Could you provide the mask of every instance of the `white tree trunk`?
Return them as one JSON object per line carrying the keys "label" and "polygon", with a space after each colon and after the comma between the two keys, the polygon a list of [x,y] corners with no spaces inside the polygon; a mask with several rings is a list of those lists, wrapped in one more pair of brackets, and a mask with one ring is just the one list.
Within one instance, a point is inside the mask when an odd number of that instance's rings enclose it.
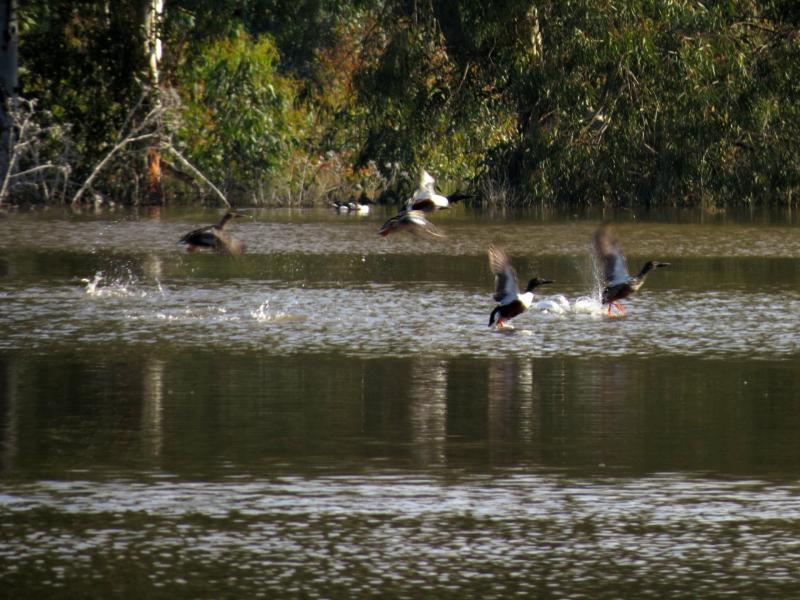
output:
{"label": "white tree trunk", "polygon": [[161,31],[163,20],[164,4],[164,0],[147,0],[144,25],[145,31],[145,52],[148,59],[148,67],[151,85],[155,94],[157,94],[160,78],[160,71],[159,67],[162,55],[162,50]]}

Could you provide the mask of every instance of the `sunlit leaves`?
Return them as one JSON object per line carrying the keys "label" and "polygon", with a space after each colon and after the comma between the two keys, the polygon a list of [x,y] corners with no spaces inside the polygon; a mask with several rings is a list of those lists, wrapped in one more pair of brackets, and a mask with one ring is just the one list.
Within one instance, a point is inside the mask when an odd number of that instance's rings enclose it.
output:
{"label": "sunlit leaves", "polygon": [[278,54],[271,40],[265,36],[254,38],[240,31],[227,37],[210,42],[200,47],[197,56],[179,73],[179,89],[184,105],[184,124],[181,130],[181,138],[193,156],[208,173],[231,186],[243,185],[262,178],[278,167],[297,142],[302,130],[303,120],[294,110],[295,93],[293,81],[276,73]]}

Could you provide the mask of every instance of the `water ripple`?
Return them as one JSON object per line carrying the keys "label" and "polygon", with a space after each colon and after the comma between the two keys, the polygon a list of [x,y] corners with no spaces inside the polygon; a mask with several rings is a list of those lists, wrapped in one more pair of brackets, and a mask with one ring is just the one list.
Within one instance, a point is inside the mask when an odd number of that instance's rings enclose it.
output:
{"label": "water ripple", "polygon": [[485,293],[455,292],[449,287],[430,283],[357,285],[344,288],[325,286],[290,287],[275,281],[233,280],[207,283],[204,287],[176,282],[109,281],[106,285],[96,276],[82,288],[71,285],[7,290],[0,287],[5,303],[0,348],[34,348],[49,344],[68,343],[80,346],[112,341],[170,344],[179,339],[182,347],[222,344],[230,348],[255,349],[279,354],[337,350],[350,355],[407,355],[421,352],[445,355],[496,356],[500,354],[534,356],[564,356],[683,355],[769,357],[796,355],[800,349],[800,340],[795,334],[796,315],[800,313],[800,292],[752,293],[731,291],[686,293],[676,290],[643,293],[628,304],[628,317],[608,320],[592,298],[543,297],[533,310],[514,320],[514,331],[498,333],[486,327],[492,303]]}
{"label": "water ripple", "polygon": [[[142,578],[177,593],[200,571],[205,594],[234,589],[243,594],[255,589],[282,597],[339,597],[377,590],[394,590],[399,597],[459,597],[479,591],[487,598],[507,598],[512,592],[528,597],[546,584],[550,596],[562,598],[624,590],[638,597],[737,594],[780,594],[797,580],[800,543],[796,534],[800,516],[798,483],[772,484],[755,481],[726,482],[668,474],[638,479],[585,480],[537,474],[469,477],[450,482],[407,474],[208,482],[151,481],[147,482],[40,482],[15,486],[0,497],[0,513],[13,514],[18,524],[0,551],[0,561],[7,565],[6,578],[39,572],[39,587],[60,587],[81,576],[90,581],[92,566],[102,559],[107,569],[125,569],[132,578]],[[42,521],[52,524],[46,533],[40,532]]]}

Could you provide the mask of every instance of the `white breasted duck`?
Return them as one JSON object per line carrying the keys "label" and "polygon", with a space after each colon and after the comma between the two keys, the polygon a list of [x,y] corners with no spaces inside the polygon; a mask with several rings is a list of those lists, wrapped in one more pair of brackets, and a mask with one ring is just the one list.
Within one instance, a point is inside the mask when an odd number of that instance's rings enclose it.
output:
{"label": "white breasted duck", "polygon": [[186,245],[188,252],[194,252],[200,249],[209,249],[221,253],[226,253],[234,255],[238,255],[243,253],[245,248],[244,244],[229,235],[226,230],[227,225],[232,219],[245,216],[241,214],[233,212],[227,212],[218,224],[206,226],[192,231],[184,235],[178,242]]}
{"label": "white breasted duck", "polygon": [[446,196],[437,193],[434,186],[435,180],[427,171],[423,170],[420,177],[419,187],[408,201],[402,210],[407,211],[417,210],[425,212],[432,212],[438,210],[447,209],[451,204],[460,200],[472,197],[471,195],[463,193],[457,193]]}
{"label": "white breasted duck", "polygon": [[407,211],[399,214],[386,221],[378,232],[381,236],[385,237],[393,233],[401,231],[407,231],[413,233],[421,232],[436,237],[444,237],[437,228],[427,219],[422,211]]}
{"label": "white breasted duck", "polygon": [[608,313],[609,317],[613,306],[621,316],[625,314],[625,309],[618,301],[626,298],[637,291],[642,287],[649,272],[659,268],[668,267],[670,263],[651,261],[647,262],[636,276],[630,276],[626,261],[621,249],[618,239],[607,222],[599,226],[594,235],[594,248],[596,256],[603,269],[605,287],[602,293],[602,303],[608,305]]}
{"label": "white breasted duck", "polygon": [[338,212],[344,214],[349,213],[353,213],[361,215],[367,215],[370,211],[370,205],[375,204],[372,200],[362,197],[356,201],[355,199],[348,202],[336,201],[333,204],[334,209]]}
{"label": "white breasted duck", "polygon": [[489,327],[495,325],[499,329],[504,327],[507,322],[526,311],[533,302],[535,288],[541,285],[553,283],[553,280],[536,278],[529,280],[525,293],[520,293],[516,273],[510,262],[509,257],[503,249],[490,244],[488,251],[489,261],[491,270],[495,275],[495,292],[492,297],[499,303],[490,314]]}

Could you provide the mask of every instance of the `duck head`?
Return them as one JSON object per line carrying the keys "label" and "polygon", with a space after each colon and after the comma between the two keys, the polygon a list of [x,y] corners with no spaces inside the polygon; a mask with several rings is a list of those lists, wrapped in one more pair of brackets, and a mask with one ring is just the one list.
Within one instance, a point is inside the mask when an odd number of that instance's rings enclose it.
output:
{"label": "duck head", "polygon": [[531,292],[538,286],[547,284],[554,283],[554,280],[543,278],[532,278],[528,283],[526,290],[526,292]]}
{"label": "duck head", "polygon": [[645,264],[640,273],[638,277],[644,277],[648,273],[653,270],[670,266],[670,263],[655,261],[650,261]]}

